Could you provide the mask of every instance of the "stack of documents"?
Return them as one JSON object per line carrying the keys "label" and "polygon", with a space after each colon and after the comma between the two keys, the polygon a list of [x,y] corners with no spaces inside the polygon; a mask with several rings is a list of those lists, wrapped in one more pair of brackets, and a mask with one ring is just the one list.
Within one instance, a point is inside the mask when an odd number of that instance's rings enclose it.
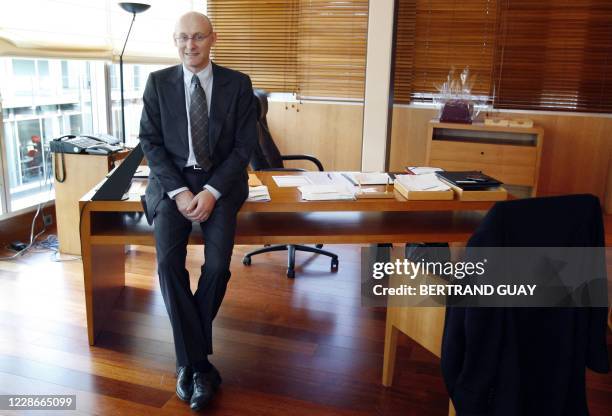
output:
{"label": "stack of documents", "polygon": [[267,186],[263,185],[259,186],[249,187],[249,195],[247,201],[251,202],[260,201],[270,201],[271,199],[268,190]]}
{"label": "stack of documents", "polygon": [[273,179],[278,187],[296,187],[308,185],[312,183],[306,176],[298,175],[283,175],[281,176],[273,176]]}
{"label": "stack of documents", "polygon": [[350,181],[354,185],[385,185],[392,182],[388,174],[383,172],[343,172],[342,175]]}
{"label": "stack of documents", "polygon": [[302,199],[311,201],[332,200],[350,200],[355,199],[354,191],[347,187],[335,185],[306,185],[298,188],[301,193]]}
{"label": "stack of documents", "polygon": [[440,172],[444,170],[443,169],[435,167],[423,166],[421,167],[407,167],[407,170],[416,175],[420,175],[430,173]]}
{"label": "stack of documents", "polygon": [[438,200],[453,199],[453,193],[452,189],[438,178],[435,173],[427,173],[418,175],[397,175],[394,184],[394,188],[407,199],[432,200]]}
{"label": "stack of documents", "polygon": [[397,175],[396,180],[404,187],[409,190],[422,191],[443,191],[448,190],[451,188],[439,179],[435,173],[426,173],[428,174],[412,175]]}

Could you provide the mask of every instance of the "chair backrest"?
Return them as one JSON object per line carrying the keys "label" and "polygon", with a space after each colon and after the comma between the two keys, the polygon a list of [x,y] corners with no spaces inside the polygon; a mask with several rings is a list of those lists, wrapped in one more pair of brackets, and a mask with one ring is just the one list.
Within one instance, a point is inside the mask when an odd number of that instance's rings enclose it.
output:
{"label": "chair backrest", "polygon": [[605,245],[602,214],[599,201],[594,195],[566,195],[562,196],[531,198],[500,202],[491,209],[471,238],[468,245],[475,246],[502,247],[601,247]]}
{"label": "chair backrest", "polygon": [[253,153],[250,164],[253,170],[258,170],[284,167],[283,161],[279,150],[274,141],[269,130],[266,117],[268,110],[268,95],[264,90],[258,89],[254,89],[254,94],[257,107],[257,119],[258,141]]}
{"label": "chair backrest", "polygon": [[[555,307],[545,308],[519,308],[447,308],[442,355],[442,367],[445,380],[458,410],[474,404],[470,401],[478,395],[480,404],[488,406],[487,415],[560,415],[588,414],[585,392],[584,366],[599,372],[606,372],[609,368],[606,340],[607,307],[584,308]],[[468,243],[468,247],[604,247],[602,215],[599,200],[591,195],[563,196],[509,201],[498,203],[491,209]],[[605,259],[600,258],[594,266],[605,273]],[[466,396],[466,388],[473,392],[471,396]]]}

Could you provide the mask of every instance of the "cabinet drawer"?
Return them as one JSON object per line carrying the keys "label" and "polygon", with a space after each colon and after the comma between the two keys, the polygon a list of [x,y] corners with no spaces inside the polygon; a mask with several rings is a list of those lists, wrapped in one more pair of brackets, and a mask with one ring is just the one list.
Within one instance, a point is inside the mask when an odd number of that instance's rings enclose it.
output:
{"label": "cabinet drawer", "polygon": [[481,143],[457,142],[437,140],[432,140],[429,165],[438,167],[448,170],[479,170],[504,182],[511,185],[534,186],[537,178],[535,170],[537,157],[536,148],[530,146],[504,145]]}

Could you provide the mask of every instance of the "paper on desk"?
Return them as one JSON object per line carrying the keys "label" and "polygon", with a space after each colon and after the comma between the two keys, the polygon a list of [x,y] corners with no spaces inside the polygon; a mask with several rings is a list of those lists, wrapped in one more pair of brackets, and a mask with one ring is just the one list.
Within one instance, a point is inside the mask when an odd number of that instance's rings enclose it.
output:
{"label": "paper on desk", "polygon": [[271,200],[267,186],[262,185],[260,186],[249,187],[249,195],[247,201],[251,202],[260,201],[269,201]]}
{"label": "paper on desk", "polygon": [[305,186],[300,186],[299,189],[304,200],[310,200],[314,201],[319,200],[350,200],[354,199],[354,192],[343,186],[331,185],[309,185]]}
{"label": "paper on desk", "polygon": [[368,185],[385,185],[391,182],[391,180],[388,174],[383,172],[345,172],[344,174],[349,180],[355,184]]}
{"label": "paper on desk", "polygon": [[304,175],[309,181],[311,185],[328,185],[333,184],[334,181],[332,172],[326,172],[315,171],[311,172],[305,172]]}
{"label": "paper on desk", "polygon": [[443,169],[434,167],[409,167],[409,169],[413,174],[418,175],[434,173],[439,171],[443,171]]}
{"label": "paper on desk", "polygon": [[435,173],[424,173],[426,174],[410,175],[396,175],[396,180],[399,181],[402,186],[409,190],[420,191],[445,191],[450,189],[450,187],[439,180]]}
{"label": "paper on desk", "polygon": [[354,184],[345,176],[345,172],[306,172],[305,175],[308,179],[312,185],[333,185],[340,188],[346,188],[352,190]]}
{"label": "paper on desk", "polygon": [[140,165],[135,172],[134,175],[135,178],[148,178],[150,171],[150,169],[148,165]]}
{"label": "paper on desk", "polygon": [[297,187],[312,184],[306,176],[296,175],[284,175],[282,176],[273,176],[274,181],[278,187]]}

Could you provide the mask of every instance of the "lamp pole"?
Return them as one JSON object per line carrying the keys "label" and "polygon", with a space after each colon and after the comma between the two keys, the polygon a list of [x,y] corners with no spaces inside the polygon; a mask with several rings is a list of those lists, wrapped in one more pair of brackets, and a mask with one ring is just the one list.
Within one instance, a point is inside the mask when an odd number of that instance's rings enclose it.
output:
{"label": "lamp pole", "polygon": [[132,28],[137,13],[143,12],[150,8],[149,4],[125,2],[118,2],[119,6],[124,10],[133,14],[133,17],[121,52],[120,57],[120,84],[121,100],[122,140],[124,145],[126,140],[125,127],[125,115],[124,92],[123,67],[123,57],[125,50]]}

